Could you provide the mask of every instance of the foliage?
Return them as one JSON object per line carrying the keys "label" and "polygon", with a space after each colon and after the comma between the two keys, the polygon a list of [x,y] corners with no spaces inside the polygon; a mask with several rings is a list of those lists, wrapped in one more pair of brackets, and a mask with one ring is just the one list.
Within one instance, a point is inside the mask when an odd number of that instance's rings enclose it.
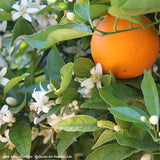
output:
{"label": "foliage", "polygon": [[[159,119],[160,113],[159,96],[160,88],[158,83],[160,82],[159,57],[150,71],[144,71],[144,75],[138,77],[133,79],[123,80],[117,79],[111,71],[108,74],[102,73],[100,69],[101,65],[93,62],[90,52],[90,41],[95,29],[95,23],[105,17],[108,13],[117,17],[141,24],[141,28],[145,28],[154,25],[158,28],[160,21],[160,4],[158,0],[125,0],[121,1],[115,0],[61,0],[35,1],[35,2],[23,0],[0,0],[0,19],[1,23],[0,30],[0,107],[0,157],[10,159],[14,156],[18,159],[40,159],[42,155],[44,159],[57,158],[71,159],[102,160],[114,160],[127,159],[131,160],[135,158],[139,159],[146,154],[156,159],[160,156],[160,142]],[[140,15],[145,14],[152,20],[152,23],[146,26],[142,26]],[[122,31],[106,32],[101,32],[99,36],[121,32]],[[16,9],[15,4],[20,7],[24,7],[24,11]],[[130,27],[130,30],[137,29]],[[64,11],[69,11],[65,15]]]}

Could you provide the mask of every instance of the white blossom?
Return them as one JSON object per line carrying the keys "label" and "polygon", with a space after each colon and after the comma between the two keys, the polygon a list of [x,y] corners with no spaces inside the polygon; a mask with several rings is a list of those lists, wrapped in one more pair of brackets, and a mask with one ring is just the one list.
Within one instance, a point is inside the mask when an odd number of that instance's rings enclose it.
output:
{"label": "white blossom", "polygon": [[72,46],[66,47],[62,50],[65,50],[63,51],[69,54],[76,54],[82,56],[86,56],[86,55],[91,53],[90,48],[85,51],[83,49],[83,44],[81,40],[79,40],[78,39],[77,44],[76,46]]}
{"label": "white blossom", "polygon": [[7,146],[9,146],[9,149],[12,150],[14,149],[12,148],[15,148],[14,144],[10,141],[9,134],[9,129],[7,129],[4,133],[5,137],[4,138],[1,134],[0,137],[0,141],[4,143],[7,143]]}
{"label": "white blossom", "polygon": [[141,116],[140,118],[142,122],[146,122],[147,120],[148,119],[144,116]]}
{"label": "white blossom", "polygon": [[35,16],[35,18],[37,21],[39,25],[39,28],[42,29],[43,29],[50,25],[54,25],[58,24],[58,23],[55,18],[53,14],[48,14],[50,13],[46,12],[42,14],[40,14]]}
{"label": "white blossom", "polygon": [[8,83],[9,79],[8,79],[4,77],[7,72],[7,68],[5,67],[1,69],[0,74],[0,84],[4,86]]}
{"label": "white blossom", "polygon": [[30,14],[34,14],[38,13],[39,9],[37,8],[28,8],[27,4],[28,6],[28,1],[26,0],[21,0],[21,2],[19,6],[17,1],[17,3],[12,5],[13,6],[11,7],[17,11],[13,11],[12,14],[12,18],[14,21],[21,17],[22,17],[30,22],[32,22],[32,18],[31,18]]}
{"label": "white blossom", "polygon": [[145,153],[141,158],[141,160],[151,160],[152,159],[152,155],[149,153]]}
{"label": "white blossom", "polygon": [[120,126],[119,125],[115,125],[114,128],[115,131],[117,132],[121,130]]}
{"label": "white blossom", "polygon": [[157,125],[159,120],[159,117],[157,115],[153,115],[149,118],[149,122],[154,125]]}
{"label": "white blossom", "polygon": [[69,20],[73,21],[75,18],[75,14],[72,12],[67,12],[66,16]]}
{"label": "white blossom", "polygon": [[34,110],[39,114],[41,111],[45,113],[48,113],[49,109],[50,109],[51,105],[46,105],[47,101],[48,103],[49,97],[48,97],[45,95],[49,92],[47,91],[45,91],[42,86],[40,82],[40,89],[41,89],[40,91],[36,91],[36,90],[35,88],[33,93],[32,94],[33,99],[34,97],[35,102],[31,103],[34,104],[30,107],[33,107],[34,105]]}
{"label": "white blossom", "polygon": [[48,118],[47,120],[49,125],[51,126],[55,126],[54,125],[62,120],[75,116],[75,112],[68,107],[64,108],[66,107],[62,107],[60,111],[60,114],[59,115],[53,114],[49,117]]}
{"label": "white blossom", "polygon": [[13,113],[12,112],[8,110],[8,105],[3,105],[0,111],[0,128],[1,126],[2,125],[6,123],[13,123],[17,120],[13,117]]}
{"label": "white blossom", "polygon": [[41,131],[38,133],[38,137],[39,136],[43,135],[44,137],[43,143],[45,144],[51,139],[52,141],[53,134],[53,130],[51,129],[45,129]]}
{"label": "white blossom", "polygon": [[6,98],[6,102],[8,105],[15,106],[18,104],[17,98],[16,100],[14,97],[8,97]]}
{"label": "white blossom", "polygon": [[2,48],[2,40],[5,36],[5,32],[7,27],[7,21],[3,21],[0,26],[0,30],[3,34],[0,35],[0,48]]}

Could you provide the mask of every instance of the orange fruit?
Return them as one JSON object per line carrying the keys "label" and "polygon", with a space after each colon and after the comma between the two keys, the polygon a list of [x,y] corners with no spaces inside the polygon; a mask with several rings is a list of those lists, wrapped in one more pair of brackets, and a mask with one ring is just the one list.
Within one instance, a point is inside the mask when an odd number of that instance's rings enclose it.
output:
{"label": "orange fruit", "polygon": [[[155,62],[158,55],[159,49],[159,38],[158,33],[155,27],[153,26],[146,29],[139,29],[118,33],[103,36],[93,35],[91,41],[91,50],[92,56],[96,64],[97,63],[101,63],[104,72],[107,73],[110,71],[119,79],[125,79],[134,78],[143,74],[145,69],[146,70],[150,69]],[[101,31],[108,32],[113,31],[113,27],[115,22],[115,17],[111,15],[106,17],[98,24],[97,29]],[[122,30],[129,29],[129,21],[122,19],[118,19],[116,30]],[[143,25],[151,24],[151,22],[148,18],[143,15],[142,14],[141,18]],[[138,24],[132,23],[132,28],[141,26]],[[96,34],[100,34],[101,32],[95,31]]]}

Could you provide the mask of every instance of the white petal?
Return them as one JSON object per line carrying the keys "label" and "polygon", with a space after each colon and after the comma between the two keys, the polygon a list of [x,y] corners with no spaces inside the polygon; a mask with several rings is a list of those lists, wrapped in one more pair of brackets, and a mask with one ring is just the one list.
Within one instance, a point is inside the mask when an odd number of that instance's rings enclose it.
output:
{"label": "white petal", "polygon": [[4,32],[6,31],[7,23],[7,21],[3,21],[1,25],[1,29],[0,30]]}
{"label": "white petal", "polygon": [[2,114],[6,114],[8,110],[8,105],[3,105],[0,111]]}
{"label": "white petal", "polygon": [[97,63],[96,66],[96,75],[102,76],[103,70],[102,72],[102,67],[101,63]]}
{"label": "white petal", "polygon": [[81,87],[86,87],[88,89],[92,89],[94,86],[94,84],[91,78],[89,78],[85,80],[81,83]]}
{"label": "white petal", "polygon": [[42,106],[42,110],[44,113],[48,113],[49,109],[48,107],[44,106]]}
{"label": "white petal", "polygon": [[21,16],[19,12],[16,12],[12,14],[12,18],[14,22],[16,20]]}
{"label": "white petal", "polygon": [[49,18],[48,20],[51,25],[55,25],[59,23],[53,18]]}
{"label": "white petal", "polygon": [[27,6],[27,0],[21,0],[21,5],[26,6]]}
{"label": "white petal", "polygon": [[0,85],[1,83],[4,87],[9,81],[9,79],[2,77],[4,78],[0,79]]}
{"label": "white petal", "polygon": [[8,139],[6,137],[2,137],[0,134],[0,141],[4,143],[8,142]]}
{"label": "white petal", "polygon": [[17,10],[18,12],[20,10],[20,6],[18,4],[14,4],[13,3],[12,8]]}
{"label": "white petal", "polygon": [[92,75],[96,75],[96,67],[93,67],[90,71],[90,72]]}
{"label": "white petal", "polygon": [[26,11],[26,13],[31,14],[35,14],[39,12],[39,9],[35,8],[27,8]]}
{"label": "white petal", "polygon": [[41,29],[46,28],[48,24],[48,20],[47,19],[43,17],[43,18],[40,23],[40,27]]}
{"label": "white petal", "polygon": [[42,86],[41,81],[39,85],[41,90],[41,91],[45,91]]}
{"label": "white petal", "polygon": [[32,22],[32,17],[31,19],[30,15],[25,13],[23,16],[23,18],[29,21],[30,22]]}
{"label": "white petal", "polygon": [[97,88],[102,88],[101,82],[99,80],[96,84]]}
{"label": "white petal", "polygon": [[2,68],[0,72],[0,76],[3,77],[7,72],[7,67],[3,67],[5,68]]}

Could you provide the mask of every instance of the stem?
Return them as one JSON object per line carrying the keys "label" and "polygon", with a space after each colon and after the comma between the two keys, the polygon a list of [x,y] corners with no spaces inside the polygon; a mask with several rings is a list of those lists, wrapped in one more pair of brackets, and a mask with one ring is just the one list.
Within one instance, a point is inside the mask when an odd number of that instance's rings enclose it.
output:
{"label": "stem", "polygon": [[130,29],[134,29],[132,27],[132,22],[130,22],[129,25]]}
{"label": "stem", "polygon": [[119,18],[116,17],[113,29],[115,33],[117,31],[116,28],[118,21]]}
{"label": "stem", "polygon": [[118,33],[128,31],[139,29],[145,28],[143,29],[145,29],[152,26],[160,23],[160,20],[157,21],[152,23],[151,23],[142,27],[143,26],[137,27],[130,29],[119,30],[115,32],[114,31],[110,32],[104,32],[99,30],[95,28],[95,30],[101,33],[102,34],[94,34],[92,35],[105,36],[106,35]]}
{"label": "stem", "polygon": [[156,12],[154,17],[156,22],[158,21],[157,15],[158,17],[158,12]]}

